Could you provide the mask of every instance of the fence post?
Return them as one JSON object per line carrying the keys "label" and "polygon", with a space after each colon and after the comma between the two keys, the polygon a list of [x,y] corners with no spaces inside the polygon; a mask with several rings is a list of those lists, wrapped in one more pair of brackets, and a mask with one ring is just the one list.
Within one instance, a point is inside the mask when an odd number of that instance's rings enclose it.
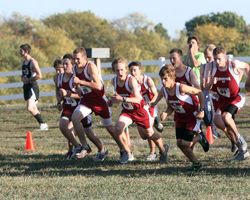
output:
{"label": "fence post", "polygon": [[[159,72],[164,64],[165,58],[166,57],[159,57],[158,60],[159,61],[158,68],[158,72]],[[160,77],[158,78],[159,80],[159,85],[161,89],[162,85]]]}

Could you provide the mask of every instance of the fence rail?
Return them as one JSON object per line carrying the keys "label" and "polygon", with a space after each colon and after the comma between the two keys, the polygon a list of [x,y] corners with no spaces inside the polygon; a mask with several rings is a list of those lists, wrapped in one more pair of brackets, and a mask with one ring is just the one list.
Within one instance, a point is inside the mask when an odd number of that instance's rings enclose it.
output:
{"label": "fence rail", "polygon": [[[161,57],[157,59],[159,60],[145,61],[141,62],[142,66],[158,66],[158,71],[159,71],[161,67],[165,64],[170,64],[170,61],[165,59],[164,57]],[[22,87],[24,83],[20,82],[16,82],[14,83],[10,83],[0,84],[0,89],[6,89]],[[3,96],[0,96],[0,101],[5,100],[12,100],[19,99],[23,98],[23,93],[19,94],[15,94]],[[0,77],[21,76],[22,70],[17,70],[19,71],[3,72],[0,73]],[[42,80],[38,81],[39,87],[41,87],[44,85],[49,85],[54,84],[53,80],[52,79],[48,79],[46,80]],[[161,82],[158,75],[158,72],[156,73],[144,73],[147,75],[151,77],[152,78],[158,78],[159,80],[159,84],[155,87],[159,90],[161,86]],[[49,91],[47,92],[40,92],[40,97],[55,96],[55,91]],[[41,73],[46,73],[55,72],[54,67],[49,67],[51,68],[41,68]],[[235,60],[238,60],[246,62],[250,62],[250,57],[234,57]],[[108,75],[102,75],[103,80],[108,80],[112,79],[115,75],[114,74],[110,74]],[[101,68],[111,68],[111,62],[106,62],[108,63],[101,63]],[[243,88],[245,84],[246,83],[240,83],[240,87]]]}

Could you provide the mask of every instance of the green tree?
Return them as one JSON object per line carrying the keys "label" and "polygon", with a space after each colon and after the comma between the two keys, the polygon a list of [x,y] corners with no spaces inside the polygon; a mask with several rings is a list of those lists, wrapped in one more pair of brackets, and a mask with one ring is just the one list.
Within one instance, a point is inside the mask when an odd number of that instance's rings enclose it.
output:
{"label": "green tree", "polygon": [[195,17],[192,19],[186,22],[185,25],[187,32],[188,36],[192,35],[194,32],[196,27],[201,25],[213,23],[219,26],[222,26],[226,28],[236,28],[239,33],[246,33],[247,29],[247,26],[245,21],[242,16],[238,16],[236,13],[232,12],[226,12],[222,13],[216,13],[218,14],[212,13],[208,15],[203,15]]}
{"label": "green tree", "polygon": [[157,24],[154,28],[155,32],[161,35],[161,37],[165,38],[168,42],[170,39],[170,35],[169,37],[167,29],[164,28],[162,24],[163,23],[161,23]]}
{"label": "green tree", "polygon": [[232,28],[230,27],[226,28],[222,26],[219,26],[215,24],[203,24],[205,25],[197,26],[195,29],[194,33],[199,39],[203,47],[204,47],[207,45],[212,43],[216,45],[217,46],[222,46],[226,49],[228,53],[232,53],[233,50],[237,42],[241,37],[240,33],[238,32],[236,28]]}

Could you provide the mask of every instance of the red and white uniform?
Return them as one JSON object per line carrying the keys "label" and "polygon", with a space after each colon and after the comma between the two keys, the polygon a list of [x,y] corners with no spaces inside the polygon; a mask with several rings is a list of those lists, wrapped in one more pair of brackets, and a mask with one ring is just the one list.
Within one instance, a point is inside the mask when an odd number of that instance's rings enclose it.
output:
{"label": "red and white uniform", "polygon": [[[69,97],[64,97],[63,99],[63,103],[62,107],[63,109],[62,113],[72,115],[79,102],[79,99],[77,99]],[[57,86],[60,90],[60,88],[67,90],[65,91],[70,91],[70,92],[75,94],[77,93],[73,86],[73,74],[70,79],[66,82],[63,81],[64,73],[63,73],[59,75],[58,76]],[[82,120],[83,125],[89,125],[91,122],[91,116],[88,116]]]}
{"label": "red and white uniform", "polygon": [[[123,109],[120,115],[121,115],[125,116],[129,118],[139,126],[140,126],[146,129],[150,128],[151,126],[150,114],[148,110],[144,104],[145,104],[143,99],[141,95],[141,99],[140,104],[130,103],[129,103],[126,102],[122,104]],[[124,85],[121,88],[117,83],[117,77],[114,78],[114,89],[117,93],[118,94],[123,97],[134,97],[134,96],[131,89],[129,87],[129,82],[132,76],[131,75],[127,75]]]}
{"label": "red and white uniform", "polygon": [[164,94],[166,101],[174,110],[174,115],[175,127],[185,128],[188,130],[197,132],[199,130],[200,126],[200,120],[196,118],[196,113],[198,112],[199,102],[198,98],[194,95],[187,94],[183,95],[180,92],[180,85],[182,84],[177,82],[175,85],[175,94],[171,97],[167,92],[166,88],[163,88]]}
{"label": "red and white uniform", "polygon": [[[82,96],[80,102],[80,104],[85,106],[92,110],[95,114],[105,119],[111,118],[111,110],[107,105],[107,101],[108,101],[105,95],[105,91],[103,81],[102,84],[102,89],[100,90],[95,90],[85,86],[81,86]],[[75,69],[73,74],[81,80],[83,80],[87,82],[92,82],[92,80],[90,76],[89,76],[87,72],[90,65],[90,62],[88,61],[85,66],[83,72],[84,73],[78,74]],[[102,80],[101,76],[100,79]]]}
{"label": "red and white uniform", "polygon": [[177,77],[176,75],[175,82],[178,82],[189,86],[193,86],[191,83],[190,72],[191,74],[191,68],[189,67],[187,67],[185,74],[181,77]]}
{"label": "red and white uniform", "polygon": [[243,107],[244,103],[245,103],[245,99],[244,95],[240,93],[239,82],[240,84],[240,77],[239,73],[235,73],[235,72],[232,66],[232,62],[228,60],[227,61],[226,65],[227,67],[226,71],[221,71],[215,66],[212,71],[212,77],[216,77],[217,81],[214,85],[217,91],[218,96],[219,94],[218,101],[218,107],[222,112],[231,104],[232,104],[238,107],[238,110]]}
{"label": "red and white uniform", "polygon": [[[148,76],[144,75],[143,76],[142,84],[140,84],[141,88],[142,96],[145,102],[145,104],[147,104],[153,99],[154,95],[151,90],[149,86],[148,80]],[[154,118],[157,116],[157,106],[153,106],[155,107],[150,107],[148,108],[150,113],[151,117]]]}
{"label": "red and white uniform", "polygon": [[[212,98],[211,96],[212,100],[215,113],[219,107],[218,108],[219,104],[219,100],[218,102],[219,98],[219,94],[218,96],[216,85],[213,85],[211,89],[212,94]],[[216,69],[216,65],[213,61],[212,64],[212,71],[213,71],[215,67]]]}

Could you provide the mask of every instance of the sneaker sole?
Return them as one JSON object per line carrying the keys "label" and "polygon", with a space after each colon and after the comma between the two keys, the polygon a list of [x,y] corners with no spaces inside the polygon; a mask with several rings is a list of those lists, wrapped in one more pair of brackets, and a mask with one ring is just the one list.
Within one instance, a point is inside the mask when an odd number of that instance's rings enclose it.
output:
{"label": "sneaker sole", "polygon": [[91,150],[90,152],[88,152],[80,156],[77,156],[76,154],[75,158],[83,158],[92,152]]}

